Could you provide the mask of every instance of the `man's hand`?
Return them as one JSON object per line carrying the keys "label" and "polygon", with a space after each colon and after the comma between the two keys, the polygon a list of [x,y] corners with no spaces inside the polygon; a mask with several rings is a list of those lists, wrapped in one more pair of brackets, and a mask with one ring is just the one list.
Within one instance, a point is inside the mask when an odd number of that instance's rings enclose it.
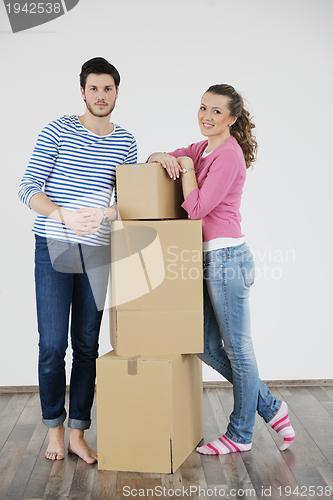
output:
{"label": "man's hand", "polygon": [[30,201],[30,208],[43,216],[48,217],[64,224],[79,236],[84,236],[94,234],[99,230],[104,218],[104,214],[103,211],[105,210],[108,216],[108,220],[111,221],[117,218],[117,205],[115,204],[110,207],[98,208],[87,207],[79,209],[75,211],[70,211],[54,203],[42,192],[34,194]]}
{"label": "man's hand", "polygon": [[103,210],[100,208],[82,208],[73,212],[62,210],[63,219],[63,223],[73,231],[79,236],[84,236],[93,234],[97,232],[100,228],[101,223],[103,220]]}

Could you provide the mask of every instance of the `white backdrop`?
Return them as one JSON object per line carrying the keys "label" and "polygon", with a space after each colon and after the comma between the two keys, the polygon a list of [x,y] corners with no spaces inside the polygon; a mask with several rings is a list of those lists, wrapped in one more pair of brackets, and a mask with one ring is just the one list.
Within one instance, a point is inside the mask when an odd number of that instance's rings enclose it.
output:
{"label": "white backdrop", "polygon": [[[140,161],[144,163],[149,153],[158,150],[170,150],[202,139],[197,125],[196,116],[201,97],[208,86],[217,83],[229,83],[242,93],[255,120],[260,157],[248,175],[242,207],[243,231],[256,259],[257,275],[251,298],[253,336],[262,379],[333,379],[332,304],[332,236],[331,232],[332,196],[333,32],[332,28],[333,4],[331,0],[123,0],[80,0],[79,4],[65,15],[49,23],[24,32],[12,34],[4,5],[0,2],[1,92],[1,285],[0,289],[1,319],[0,386],[37,384],[37,341],[33,273],[33,235],[30,230],[35,216],[18,199],[17,190],[39,132],[48,123],[64,114],[83,113],[84,107],[79,91],[78,75],[83,62],[94,56],[106,57],[120,70],[122,81],[113,120],[136,135]],[[110,351],[107,315],[104,316],[99,353]],[[205,367],[204,380],[220,380],[219,375]]]}

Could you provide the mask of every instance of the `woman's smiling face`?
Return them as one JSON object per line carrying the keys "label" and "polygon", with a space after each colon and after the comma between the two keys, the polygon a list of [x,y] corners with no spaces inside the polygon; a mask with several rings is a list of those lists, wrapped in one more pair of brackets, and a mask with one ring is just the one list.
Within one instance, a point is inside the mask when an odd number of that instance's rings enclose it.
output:
{"label": "woman's smiling face", "polygon": [[208,92],[203,95],[203,96],[199,111],[198,112],[198,121],[201,132],[205,137],[224,142],[230,135],[229,128],[236,120],[236,117],[230,116],[228,105],[229,98],[226,96],[218,95]]}

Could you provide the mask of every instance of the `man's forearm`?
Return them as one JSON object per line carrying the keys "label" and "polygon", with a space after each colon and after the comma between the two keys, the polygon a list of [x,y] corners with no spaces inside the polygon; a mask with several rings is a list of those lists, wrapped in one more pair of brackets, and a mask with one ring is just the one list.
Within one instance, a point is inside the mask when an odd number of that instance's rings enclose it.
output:
{"label": "man's forearm", "polygon": [[114,220],[117,216],[117,208],[116,204],[111,207],[88,207],[73,211],[67,210],[52,202],[45,194],[41,192],[34,195],[30,201],[30,208],[41,215],[48,217],[64,224],[73,231],[80,236],[83,236],[93,234],[98,231],[102,222],[103,222],[104,210],[106,211],[109,221]]}
{"label": "man's forearm", "polygon": [[40,192],[31,197],[30,204],[29,204],[31,209],[39,214],[44,216],[49,217],[60,222],[64,222],[63,209],[58,205],[51,201],[44,193]]}
{"label": "man's forearm", "polygon": [[117,205],[115,204],[110,207],[105,208],[106,211],[108,216],[108,220],[111,221],[117,219],[118,216]]}

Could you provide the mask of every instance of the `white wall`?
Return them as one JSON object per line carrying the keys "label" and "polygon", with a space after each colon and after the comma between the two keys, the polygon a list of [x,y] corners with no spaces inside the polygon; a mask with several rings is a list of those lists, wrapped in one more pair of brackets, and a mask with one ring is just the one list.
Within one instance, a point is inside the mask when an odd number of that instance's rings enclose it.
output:
{"label": "white wall", "polygon": [[[329,219],[332,214],[332,157],[333,33],[332,26],[333,4],[331,0],[123,0],[80,0],[79,4],[67,14],[49,23],[25,32],[11,34],[3,2],[0,3],[1,89],[1,285],[0,289],[1,319],[0,386],[37,384],[37,340],[34,299],[32,214],[17,198],[17,189],[33,148],[37,135],[43,126],[64,114],[83,113],[84,109],[79,92],[78,73],[83,62],[94,56],[104,56],[119,68],[122,78],[119,99],[112,119],[135,134],[139,147],[139,161],[145,161],[149,153],[156,150],[169,150],[201,139],[195,118],[201,97],[209,84],[230,83],[245,96],[255,117],[260,158],[248,175],[242,208],[243,229],[257,261],[257,281],[252,290],[252,314],[253,336],[262,379],[333,379],[332,358],[332,233]],[[109,350],[107,316],[101,332],[101,354]],[[211,369],[205,369],[204,380],[220,380]]]}

